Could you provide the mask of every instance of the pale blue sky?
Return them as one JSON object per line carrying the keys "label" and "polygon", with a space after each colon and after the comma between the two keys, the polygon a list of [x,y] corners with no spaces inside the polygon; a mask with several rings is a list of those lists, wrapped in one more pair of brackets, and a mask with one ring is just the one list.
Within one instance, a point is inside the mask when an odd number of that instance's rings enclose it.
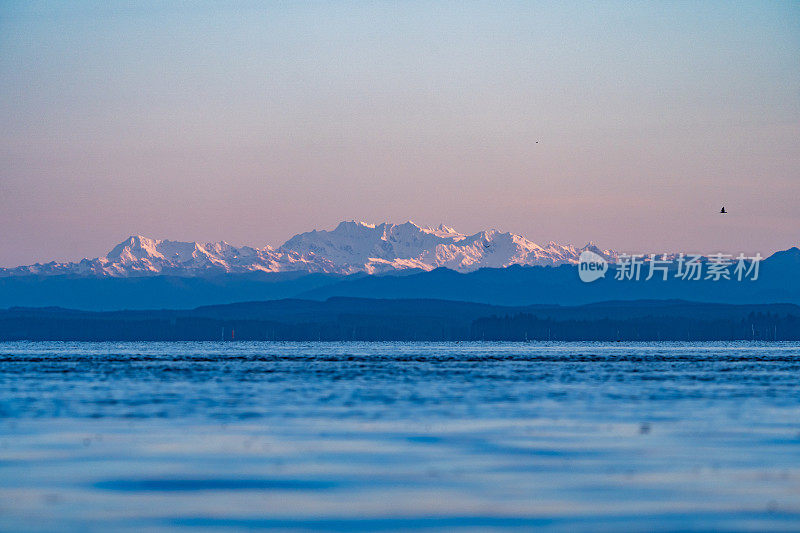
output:
{"label": "pale blue sky", "polygon": [[[299,231],[332,227],[342,219],[450,224],[467,233],[490,227],[522,233],[536,241],[587,242],[628,251],[770,252],[800,243],[800,2],[565,3],[561,2],[179,2],[0,2],[0,266],[101,255],[129,234],[187,240],[227,240],[235,244],[276,245]],[[731,214],[717,214],[723,202]]]}

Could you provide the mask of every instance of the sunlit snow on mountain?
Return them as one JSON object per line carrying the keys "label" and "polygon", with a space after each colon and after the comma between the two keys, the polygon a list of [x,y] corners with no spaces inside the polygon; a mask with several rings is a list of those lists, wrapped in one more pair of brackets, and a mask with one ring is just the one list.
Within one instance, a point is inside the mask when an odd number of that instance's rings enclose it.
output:
{"label": "sunlit snow on mountain", "polygon": [[371,274],[411,269],[430,270],[443,267],[462,272],[472,271],[485,267],[499,268],[514,265],[553,265],[577,263],[581,250],[590,249],[613,260],[617,254],[609,250],[600,250],[591,243],[582,248],[550,242],[541,246],[518,234],[488,230],[471,235],[465,235],[443,224],[436,227],[421,227],[410,221],[402,224],[383,223],[378,225],[357,221],[342,222],[333,230],[311,231],[296,235],[277,248],[235,247],[223,241],[214,243],[184,242],[152,239],[140,235],[132,236],[116,246],[104,257],[65,263],[51,262],[0,270],[0,275],[46,275],[113,276],[118,277],[161,274],[184,276],[198,276],[221,273],[270,272],[315,272],[349,274],[361,272]]}

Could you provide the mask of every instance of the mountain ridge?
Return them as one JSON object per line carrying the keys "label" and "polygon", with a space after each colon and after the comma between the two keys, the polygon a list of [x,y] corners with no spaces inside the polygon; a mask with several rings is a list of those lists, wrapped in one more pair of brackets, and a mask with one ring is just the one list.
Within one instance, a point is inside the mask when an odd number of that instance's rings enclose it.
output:
{"label": "mountain ridge", "polygon": [[392,273],[413,270],[428,271],[443,267],[463,273],[485,268],[500,268],[513,265],[552,266],[577,263],[581,251],[590,250],[612,261],[619,255],[614,250],[602,250],[591,242],[581,248],[549,242],[542,246],[518,234],[489,229],[468,236],[444,224],[422,227],[410,221],[400,224],[385,223],[375,224],[352,220],[340,222],[333,230],[314,230],[295,235],[277,248],[244,246],[236,247],[224,241],[202,243],[154,239],[140,235],[132,235],[111,249],[105,256],[73,262],[52,262],[0,269],[0,276],[50,275],[68,275],[82,277],[123,277],[165,275],[193,277],[229,273],[267,272],[298,272],[348,275],[358,273],[373,274]]}
{"label": "mountain ridge", "polygon": [[606,301],[589,305],[567,306],[556,305],[502,306],[435,299],[381,299],[339,298],[317,301],[292,298],[265,302],[247,302],[199,307],[185,310],[128,310],[97,312],[58,308],[14,308],[0,311],[0,340],[121,341],[403,341],[476,341],[484,340],[525,341],[536,340],[555,341],[596,340],[605,341],[694,340],[800,340],[800,306],[791,304],[758,304],[742,305],[673,300]]}
{"label": "mountain ridge", "polygon": [[676,277],[676,271],[665,281],[657,276],[650,280],[618,281],[609,275],[590,283],[581,282],[577,265],[541,266],[512,265],[504,268],[484,268],[462,273],[443,267],[432,270],[408,269],[373,275],[361,272],[353,274],[308,273],[303,271],[227,273],[199,276],[148,275],[136,276],[93,276],[43,275],[0,276],[0,309],[15,306],[41,307],[57,306],[91,310],[148,309],[187,309],[202,305],[212,305],[257,300],[295,298],[321,301],[334,297],[350,297],[390,299],[429,298],[503,305],[557,304],[574,305],[611,300],[672,299],[749,304],[762,303],[800,303],[800,279],[796,275],[800,259],[800,250],[790,249],[788,254],[777,252],[762,262],[758,280],[709,280],[687,281]]}

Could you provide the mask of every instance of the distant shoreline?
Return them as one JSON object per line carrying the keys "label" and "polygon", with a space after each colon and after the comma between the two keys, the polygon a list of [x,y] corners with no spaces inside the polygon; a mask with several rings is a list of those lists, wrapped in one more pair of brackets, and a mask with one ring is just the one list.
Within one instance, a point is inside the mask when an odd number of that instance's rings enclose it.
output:
{"label": "distant shoreline", "polygon": [[94,312],[52,308],[16,308],[0,311],[0,341],[32,340],[83,341],[254,341],[533,341],[651,341],[800,340],[800,306],[793,304],[750,304],[738,305],[668,300],[613,301],[577,306],[538,305],[517,307],[432,299],[388,299],[332,298],[325,301],[293,299],[199,307],[191,310],[159,310]]}

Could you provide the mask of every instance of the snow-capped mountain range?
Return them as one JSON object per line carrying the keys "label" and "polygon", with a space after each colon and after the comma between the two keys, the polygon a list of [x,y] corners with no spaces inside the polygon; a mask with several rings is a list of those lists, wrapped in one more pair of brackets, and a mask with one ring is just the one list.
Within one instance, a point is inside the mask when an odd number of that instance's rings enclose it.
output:
{"label": "snow-capped mountain range", "polygon": [[610,250],[601,250],[591,243],[582,248],[551,242],[541,246],[517,234],[489,230],[470,235],[461,234],[449,226],[422,227],[410,222],[399,224],[382,223],[378,225],[346,220],[333,230],[313,231],[296,235],[277,248],[235,247],[223,241],[212,243],[184,242],[152,239],[138,235],[130,237],[113,248],[106,256],[67,263],[51,262],[0,270],[0,276],[37,275],[68,275],[92,277],[120,277],[150,275],[202,276],[223,273],[270,272],[315,272],[349,274],[361,272],[371,274],[411,269],[431,270],[440,267],[467,273],[484,267],[504,267],[512,265],[556,265],[577,263],[582,250],[589,249],[613,261],[618,254]]}

